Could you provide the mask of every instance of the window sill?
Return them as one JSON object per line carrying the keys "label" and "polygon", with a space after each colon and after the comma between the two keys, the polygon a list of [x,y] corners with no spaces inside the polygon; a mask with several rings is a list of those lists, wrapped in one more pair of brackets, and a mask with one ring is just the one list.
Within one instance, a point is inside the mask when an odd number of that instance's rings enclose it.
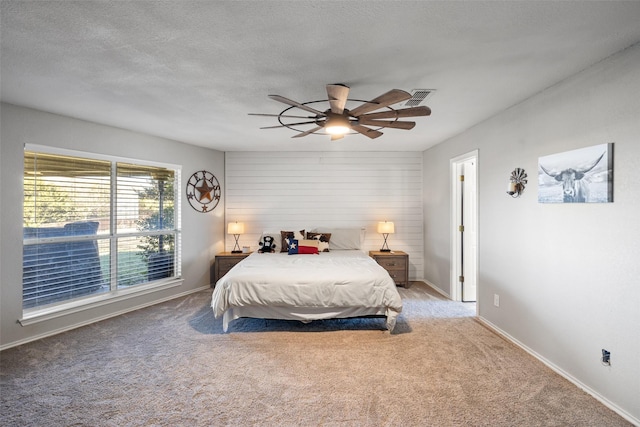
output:
{"label": "window sill", "polygon": [[180,286],[184,283],[182,278],[176,278],[165,282],[138,286],[132,289],[124,289],[71,302],[59,304],[54,306],[40,309],[31,309],[27,312],[23,312],[23,317],[17,321],[23,326],[31,325],[75,313],[118,302],[130,299],[154,292]]}

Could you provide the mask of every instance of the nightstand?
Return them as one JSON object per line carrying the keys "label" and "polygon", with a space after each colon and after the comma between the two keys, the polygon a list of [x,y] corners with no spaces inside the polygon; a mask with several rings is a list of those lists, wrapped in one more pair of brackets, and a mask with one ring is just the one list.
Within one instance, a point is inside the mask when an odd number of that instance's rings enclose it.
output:
{"label": "nightstand", "polygon": [[227,273],[231,268],[251,254],[252,253],[239,253],[223,252],[215,256],[214,283],[214,287],[216,282]]}
{"label": "nightstand", "polygon": [[409,261],[409,257],[407,253],[400,251],[385,252],[377,251],[369,251],[369,256],[373,258],[380,265],[387,270],[397,286],[402,286],[406,288],[409,286],[409,276],[408,271]]}

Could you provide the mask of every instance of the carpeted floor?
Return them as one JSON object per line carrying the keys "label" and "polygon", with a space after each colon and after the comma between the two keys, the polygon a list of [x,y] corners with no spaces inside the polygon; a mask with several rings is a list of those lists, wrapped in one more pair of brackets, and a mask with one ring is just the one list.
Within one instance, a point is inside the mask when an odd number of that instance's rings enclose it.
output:
{"label": "carpeted floor", "polygon": [[299,322],[247,319],[232,322],[228,334],[222,334],[221,319],[214,319],[209,305],[211,292],[201,292],[2,352],[0,356],[0,426],[440,426],[623,426],[628,422],[524,352],[473,320],[474,306],[448,301],[418,281],[409,289],[400,289],[405,307],[393,334],[382,331],[384,319],[365,319],[320,321],[305,325]]}

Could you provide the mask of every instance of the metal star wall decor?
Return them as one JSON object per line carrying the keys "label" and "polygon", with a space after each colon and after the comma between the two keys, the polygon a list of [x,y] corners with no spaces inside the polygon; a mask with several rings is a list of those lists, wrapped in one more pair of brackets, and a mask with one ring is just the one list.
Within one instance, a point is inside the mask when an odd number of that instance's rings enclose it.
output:
{"label": "metal star wall decor", "polygon": [[187,182],[186,189],[186,193],[187,199],[192,208],[201,213],[205,213],[213,210],[219,203],[221,195],[221,190],[220,185],[216,177],[210,172],[203,170],[194,173]]}

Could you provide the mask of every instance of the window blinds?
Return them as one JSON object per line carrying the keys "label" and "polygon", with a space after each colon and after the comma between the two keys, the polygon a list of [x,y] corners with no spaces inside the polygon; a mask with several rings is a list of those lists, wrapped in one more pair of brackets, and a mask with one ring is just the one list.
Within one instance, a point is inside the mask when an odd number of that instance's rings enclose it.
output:
{"label": "window blinds", "polygon": [[175,187],[179,177],[177,169],[30,151],[24,151],[23,308],[28,309],[101,293],[113,292],[118,289],[174,277],[179,273],[176,241],[179,236],[176,219]]}

